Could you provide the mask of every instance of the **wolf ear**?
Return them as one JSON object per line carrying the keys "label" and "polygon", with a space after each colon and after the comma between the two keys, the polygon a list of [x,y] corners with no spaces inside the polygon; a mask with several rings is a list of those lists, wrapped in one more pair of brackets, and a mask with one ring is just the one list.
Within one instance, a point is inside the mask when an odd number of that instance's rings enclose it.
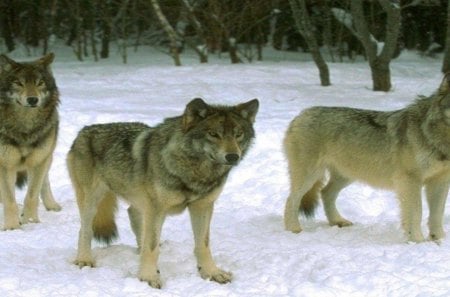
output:
{"label": "wolf ear", "polygon": [[48,67],[54,60],[55,55],[53,54],[55,53],[50,53],[42,57],[36,61],[37,63],[44,66],[44,67]]}
{"label": "wolf ear", "polygon": [[18,65],[18,63],[11,59],[6,56],[7,55],[2,54],[1,56],[0,54],[0,73],[8,72],[9,71],[15,67],[19,66]]}
{"label": "wolf ear", "polygon": [[440,86],[439,87],[439,92],[442,93],[449,93],[450,89],[450,72],[447,72],[444,76],[444,77]]}
{"label": "wolf ear", "polygon": [[236,106],[236,108],[242,117],[248,120],[252,123],[254,123],[256,115],[257,112],[259,107],[259,103],[258,99],[254,99],[244,103],[240,104]]}
{"label": "wolf ear", "polygon": [[203,101],[203,99],[199,98],[195,98],[186,105],[185,111],[183,115],[183,127],[185,131],[189,130],[189,128],[191,128],[195,122],[206,117],[208,113],[208,104]]}

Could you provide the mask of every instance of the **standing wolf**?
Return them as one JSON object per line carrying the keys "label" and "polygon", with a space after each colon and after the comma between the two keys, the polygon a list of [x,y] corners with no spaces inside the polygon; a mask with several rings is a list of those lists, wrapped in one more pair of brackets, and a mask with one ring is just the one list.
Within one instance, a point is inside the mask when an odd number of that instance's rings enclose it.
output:
{"label": "standing wolf", "polygon": [[15,197],[14,184],[21,186],[27,178],[29,182],[28,190],[24,202],[22,217],[22,223],[38,222],[38,197],[40,192],[46,208],[50,210],[60,210],[60,206],[55,201],[52,194],[48,178],[48,171],[52,161],[52,156],[56,143],[58,126],[59,122],[57,108],[59,101],[59,94],[50,67],[55,55],[51,53],[35,61],[19,63],[10,59],[4,55],[0,55],[0,195],[4,208],[4,229],[17,229],[20,225],[18,210]]}
{"label": "standing wolf", "polygon": [[[437,91],[431,97],[422,97],[406,108],[390,112],[385,112],[335,107],[313,107],[305,110],[292,121],[286,133],[284,144],[288,161],[291,184],[291,191],[286,203],[284,219],[286,229],[293,232],[302,231],[298,218],[299,207],[307,215],[312,215],[320,193],[329,225],[347,226],[352,224],[340,215],[335,204],[339,191],[354,181],[363,181],[375,187],[390,189],[396,192],[400,204],[401,222],[409,241],[419,242],[424,240],[421,228],[422,209],[421,198],[421,191],[424,186],[430,212],[428,223],[430,232],[430,239],[438,240],[444,237],[443,224],[443,215],[450,182],[450,100],[449,75],[447,75]],[[329,171],[329,182],[322,188],[325,171]]]}
{"label": "standing wolf", "polygon": [[117,234],[114,216],[117,201],[116,196],[122,196],[130,205],[129,213],[132,227],[136,234],[140,252],[140,263],[139,278],[155,288],[161,288],[161,283],[157,266],[161,229],[166,215],[178,213],[188,207],[195,239],[195,253],[201,277],[225,284],[231,280],[231,274],[218,268],[213,260],[209,246],[209,232],[214,202],[218,197],[233,166],[237,165],[247,151],[254,137],[253,125],[259,104],[257,99],[234,106],[212,106],[197,98],[188,103],[183,115],[167,119],[161,124],[153,128],[141,123],[115,123],[87,126],[80,131],[69,152],[67,159],[69,172],[75,191],[81,219],[77,257],[75,263],[79,266],[95,266],[91,251],[92,236],[109,243]]}

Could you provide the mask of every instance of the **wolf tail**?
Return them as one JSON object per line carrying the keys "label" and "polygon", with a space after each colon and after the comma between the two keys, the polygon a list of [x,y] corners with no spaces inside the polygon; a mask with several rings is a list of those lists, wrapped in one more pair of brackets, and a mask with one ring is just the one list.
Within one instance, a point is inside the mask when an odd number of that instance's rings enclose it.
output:
{"label": "wolf tail", "polygon": [[115,221],[115,213],[117,209],[117,198],[113,192],[107,192],[104,197],[99,204],[97,208],[97,212],[94,218],[92,226],[94,237],[97,241],[105,243],[109,245],[112,242],[118,237],[118,233],[117,228]]}
{"label": "wolf tail", "polygon": [[21,189],[22,189],[27,182],[27,173],[25,171],[21,171],[17,173],[16,182],[16,186]]}
{"label": "wolf tail", "polygon": [[300,210],[301,214],[305,216],[307,218],[313,218],[315,213],[315,209],[316,209],[319,203],[321,190],[324,186],[324,182],[321,180],[317,180],[314,184],[310,190],[304,195],[301,201]]}

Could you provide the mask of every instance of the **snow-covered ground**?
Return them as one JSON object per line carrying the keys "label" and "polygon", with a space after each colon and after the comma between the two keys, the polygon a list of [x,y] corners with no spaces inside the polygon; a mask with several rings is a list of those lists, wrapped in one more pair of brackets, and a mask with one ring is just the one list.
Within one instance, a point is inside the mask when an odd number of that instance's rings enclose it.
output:
{"label": "snow-covered ground", "polygon": [[[341,229],[328,226],[322,208],[313,221],[302,220],[304,232],[295,234],[284,231],[282,215],[289,188],[286,163],[280,146],[288,122],[303,109],[313,105],[342,105],[363,108],[389,110],[400,108],[411,102],[420,94],[429,95],[437,88],[442,78],[440,71],[441,60],[418,57],[415,53],[405,53],[392,64],[393,91],[386,93],[371,91],[370,70],[365,62],[329,64],[333,86],[320,87],[316,65],[299,58],[300,54],[277,54],[260,63],[230,65],[228,59],[212,56],[209,65],[199,65],[194,56],[183,56],[184,67],[175,67],[168,56],[150,49],[140,48],[136,54],[130,51],[129,64],[123,65],[118,57],[99,62],[75,62],[70,50],[57,49],[54,71],[61,94],[59,139],[50,176],[55,196],[64,208],[60,213],[48,212],[40,205],[41,223],[24,225],[20,230],[0,232],[0,296],[65,296],[240,296],[306,296],[450,296],[450,239],[444,239],[440,245],[432,242],[408,245],[400,227],[398,206],[392,193],[374,189],[362,184],[351,185],[340,194],[338,206],[343,215],[354,222],[353,226]],[[141,121],[151,125],[159,123],[163,118],[181,114],[187,102],[195,97],[201,97],[210,103],[233,104],[259,97],[261,103],[256,122],[256,140],[245,159],[232,173],[216,206],[211,229],[212,251],[219,266],[234,273],[232,283],[222,285],[201,279],[197,272],[193,251],[193,237],[187,213],[168,218],[163,228],[161,252],[159,263],[163,284],[162,290],[155,290],[137,279],[138,263],[135,240],[130,228],[124,202],[120,207],[117,219],[121,238],[110,247],[93,244],[97,267],[80,269],[72,264],[76,254],[79,220],[77,208],[65,165],[65,156],[78,130],[88,124],[117,121]],[[450,210],[447,203],[444,229],[450,234]],[[427,208],[425,205],[423,227],[426,233]],[[18,202],[22,204],[24,194],[22,190],[18,195]],[[3,211],[0,205],[0,222],[3,222]],[[25,58],[18,53],[13,58]]]}

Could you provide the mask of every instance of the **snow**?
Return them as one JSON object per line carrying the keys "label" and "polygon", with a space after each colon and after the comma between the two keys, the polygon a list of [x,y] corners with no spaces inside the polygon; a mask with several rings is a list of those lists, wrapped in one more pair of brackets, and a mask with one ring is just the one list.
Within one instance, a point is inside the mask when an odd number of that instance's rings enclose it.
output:
{"label": "snow", "polygon": [[[227,57],[210,56],[210,64],[200,65],[194,55],[184,54],[181,59],[185,66],[175,67],[168,55],[141,47],[137,53],[129,51],[128,65],[120,64],[120,56],[96,63],[90,61],[76,62],[70,49],[56,48],[56,59],[53,69],[61,94],[62,103],[60,107],[61,126],[50,177],[56,199],[63,207],[62,212],[47,212],[41,203],[39,210],[41,223],[24,225],[20,230],[0,232],[0,296],[54,297],[67,296],[260,296],[450,296],[450,269],[447,261],[450,257],[450,241],[446,238],[439,244],[428,242],[417,244],[407,243],[400,227],[398,206],[393,193],[375,189],[362,184],[354,184],[343,190],[337,204],[344,216],[354,222],[353,226],[345,228],[329,227],[321,207],[314,221],[301,219],[304,230],[300,235],[284,231],[282,214],[289,187],[286,162],[282,152],[281,142],[288,124],[302,109],[315,105],[334,105],[385,110],[402,108],[420,94],[429,95],[437,88],[442,78],[440,71],[441,60],[422,57],[406,52],[392,63],[393,92],[372,92],[370,72],[366,62],[329,64],[333,86],[321,88],[316,66],[298,53],[272,53],[266,61],[250,64],[230,65]],[[201,279],[197,271],[193,251],[193,237],[187,212],[168,218],[164,224],[159,264],[163,285],[161,290],[154,289],[137,279],[139,261],[134,237],[128,222],[125,203],[121,203],[117,217],[120,239],[108,247],[95,243],[92,248],[98,267],[80,269],[72,263],[76,255],[79,220],[77,207],[65,164],[65,156],[76,134],[86,124],[117,121],[141,121],[151,125],[159,123],[163,118],[181,114],[186,103],[195,97],[202,97],[209,103],[234,104],[258,97],[261,103],[255,126],[256,139],[246,158],[233,171],[216,205],[211,228],[212,251],[218,266],[233,273],[234,279],[231,283],[223,285]],[[443,226],[446,232],[450,232],[450,217],[448,204]],[[424,206],[423,231],[427,232],[426,219],[428,208]],[[23,204],[24,191],[18,191],[18,203]],[[3,222],[3,211],[0,205],[0,222]],[[13,58],[24,59],[18,51]]]}

